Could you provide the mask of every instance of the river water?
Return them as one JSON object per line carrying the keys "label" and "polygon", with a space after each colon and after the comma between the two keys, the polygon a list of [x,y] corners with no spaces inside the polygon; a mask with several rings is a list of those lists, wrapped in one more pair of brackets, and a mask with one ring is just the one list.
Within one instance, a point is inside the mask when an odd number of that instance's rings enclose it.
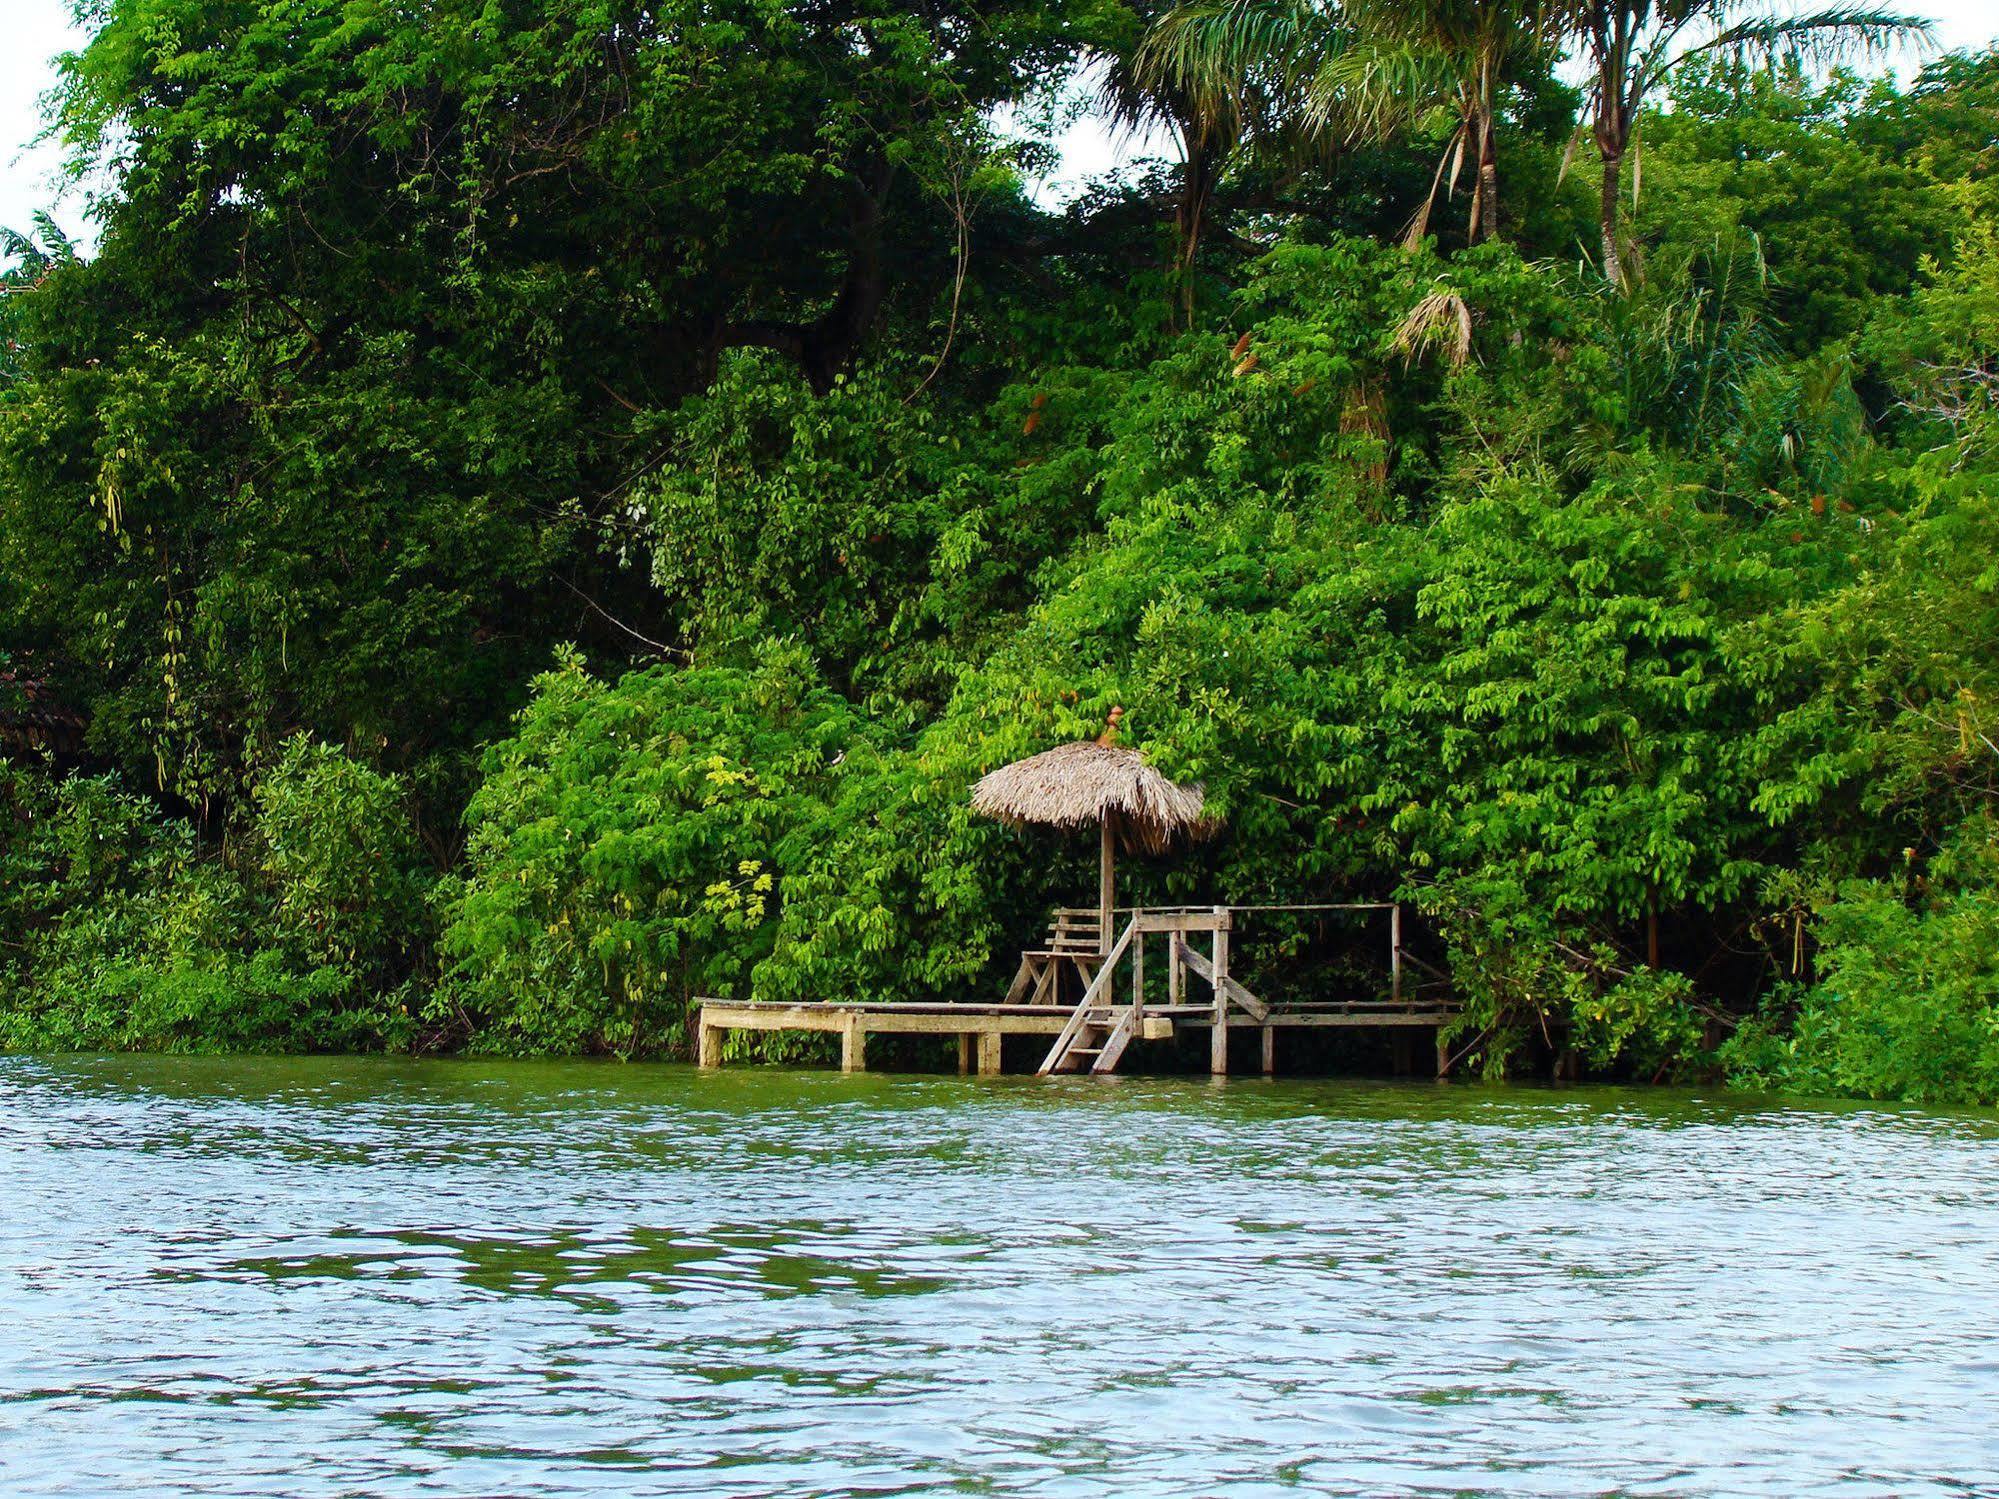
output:
{"label": "river water", "polygon": [[707,1496],[1469,1494],[1999,1494],[1999,1137],[1991,1116],[1787,1104],[1690,1093],[1391,1084],[999,1079],[385,1061],[0,1058],[0,1490],[8,1494],[396,1495],[695,1494]]}

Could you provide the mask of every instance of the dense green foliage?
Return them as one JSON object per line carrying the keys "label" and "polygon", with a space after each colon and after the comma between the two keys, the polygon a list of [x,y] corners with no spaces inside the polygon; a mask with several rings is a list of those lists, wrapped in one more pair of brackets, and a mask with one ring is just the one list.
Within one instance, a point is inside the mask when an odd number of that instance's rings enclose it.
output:
{"label": "dense green foliage", "polygon": [[405,810],[406,788],[328,748],[300,739],[288,745],[260,784],[239,845],[225,858],[203,848],[194,828],[102,776],[55,779],[34,769],[0,768],[0,802],[7,810],[0,848],[8,1004],[0,1012],[0,1042],[12,1047],[60,1049],[257,1047],[307,1049],[407,1046],[417,1039],[409,981],[425,927],[417,865]]}
{"label": "dense green foliage", "polygon": [[841,776],[869,760],[871,730],[844,700],[814,682],[811,664],[797,648],[764,650],[754,669],[664,668],[631,672],[611,686],[590,678],[573,655],[541,679],[513,737],[488,753],[483,783],[471,801],[465,875],[442,892],[451,917],[442,942],[452,961],[436,1001],[475,1025],[474,1041],[494,1049],[656,1051],[681,1042],[682,1021],[695,995],[732,992],[746,984],[774,947],[778,881],[808,861]]}
{"label": "dense green foliage", "polygon": [[[1130,867],[1139,900],[1406,900],[1466,1010],[1457,1046],[1494,1074],[1571,1045],[1594,1070],[1941,1100],[1999,1093],[1999,54],[1941,58],[1911,84],[1805,71],[1763,33],[1652,76],[1628,131],[1560,82],[1551,49],[1594,45],[1556,9],[1476,4],[1416,27],[1374,6],[1207,34],[1202,15],[1058,0],[972,0],[924,9],[566,0],[522,6],[107,0],[61,105],[79,163],[112,173],[92,255],[36,238],[12,246],[0,371],[0,649],[88,716],[82,754],[6,741],[0,1044],[23,1047],[195,1046],[673,1052],[692,996],[937,998],[1003,985],[1009,950],[1087,886],[1090,847],[973,818],[966,788],[995,764],[1100,729],[1110,705],[1162,770],[1204,782],[1228,833],[1196,853]],[[1124,115],[1170,122],[1188,156],[1047,210],[1022,185],[1041,147],[998,138],[994,109],[1030,119],[1067,68],[1097,62]],[[1274,920],[1242,956],[1276,994],[1354,979],[1325,930]],[[1435,164],[1472,146],[1478,221]],[[1563,158],[1594,127],[1612,198]],[[1383,93],[1391,51],[1414,92]]]}

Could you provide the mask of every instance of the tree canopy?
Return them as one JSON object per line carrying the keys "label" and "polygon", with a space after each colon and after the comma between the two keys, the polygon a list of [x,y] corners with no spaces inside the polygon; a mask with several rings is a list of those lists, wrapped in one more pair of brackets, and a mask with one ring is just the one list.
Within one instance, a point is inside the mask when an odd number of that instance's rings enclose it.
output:
{"label": "tree canopy", "polygon": [[[1127,0],[945,0],[938,4],[100,0],[54,107],[80,177],[104,183],[87,256],[36,224],[0,244],[0,669],[81,723],[81,748],[12,734],[0,699],[6,1046],[230,1046],[673,1052],[693,993],[922,999],[1002,988],[1008,953],[1086,880],[1088,850],[973,818],[966,793],[992,767],[1126,716],[1127,739],[1170,776],[1202,782],[1229,832],[1194,856],[1133,867],[1136,896],[1181,901],[1405,900],[1465,1009],[1458,1046],[1493,1074],[1528,1064],[1563,1030],[1598,1071],[1928,1098],[1999,1098],[1999,734],[1993,534],[1999,518],[1999,53],[1935,58],[1908,84],[1821,64],[1896,36],[1897,15],[1838,9],[1786,29],[1733,6],[1127,4]],[[1182,152],[1050,204],[1033,187],[1065,98],[1096,87],[1125,119],[1169,120]],[[1266,944],[1273,991],[1325,982],[1326,938],[1299,925]]]}

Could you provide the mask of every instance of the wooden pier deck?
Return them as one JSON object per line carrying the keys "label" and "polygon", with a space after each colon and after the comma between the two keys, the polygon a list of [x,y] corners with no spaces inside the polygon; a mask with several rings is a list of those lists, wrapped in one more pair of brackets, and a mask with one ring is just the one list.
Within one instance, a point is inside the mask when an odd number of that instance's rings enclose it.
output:
{"label": "wooden pier deck", "polygon": [[[928,1035],[957,1037],[960,1073],[1000,1074],[1002,1038],[1013,1034],[1060,1038],[1075,1014],[1068,1006],[1008,1004],[925,1004],[830,1002],[765,1004],[706,1000],[699,1005],[697,1057],[701,1067],[722,1066],[724,1035],[733,1030],[793,1030],[839,1034],[843,1071],[866,1070],[866,1045],[869,1035]],[[1456,1017],[1456,1011],[1432,1005],[1392,1006],[1358,1001],[1296,1008],[1272,1007],[1267,1020],[1231,1017],[1223,1025],[1223,1060],[1215,1072],[1226,1074],[1226,1037],[1234,1031],[1258,1031],[1263,1074],[1274,1072],[1278,1030],[1347,1027],[1442,1032]],[[1212,1005],[1145,1005],[1133,1025],[1135,1040],[1164,1040],[1187,1028],[1212,1030],[1215,1023]],[[1128,1023],[1129,1005],[1105,1006],[1099,1016],[1112,1030]],[[1441,1039],[1437,1041],[1438,1077],[1448,1072],[1448,1053]]]}
{"label": "wooden pier deck", "polygon": [[[827,1002],[772,1004],[701,1001],[696,1058],[703,1068],[722,1065],[724,1037],[734,1030],[800,1030],[839,1034],[843,1071],[865,1071],[867,1037],[876,1034],[956,1036],[960,1072],[1000,1073],[1003,1037],[1022,1034],[1053,1038],[1039,1072],[1113,1073],[1132,1043],[1170,1039],[1191,1028],[1209,1032],[1211,1073],[1227,1075],[1231,1032],[1256,1030],[1264,1075],[1275,1071],[1277,1033],[1284,1029],[1371,1028],[1397,1032],[1398,1058],[1406,1069],[1408,1031],[1434,1032],[1438,1077],[1447,1075],[1451,1058],[1443,1036],[1458,1014],[1444,997],[1404,994],[1401,907],[1388,904],[1358,904],[1291,909],[1384,912],[1388,914],[1390,998],[1268,1005],[1231,974],[1229,941],[1238,913],[1230,908],[1142,908],[1116,913],[1128,919],[1113,941],[1092,912],[1058,911],[1050,941],[1025,953],[1005,1001],[995,1004]],[[1164,1004],[1145,999],[1147,938],[1164,942],[1167,993]],[[1071,1004],[1064,995],[1065,982],[1081,985],[1081,997]],[[1188,943],[1195,934],[1209,938],[1205,954]],[[1129,986],[1117,981],[1128,968]]]}

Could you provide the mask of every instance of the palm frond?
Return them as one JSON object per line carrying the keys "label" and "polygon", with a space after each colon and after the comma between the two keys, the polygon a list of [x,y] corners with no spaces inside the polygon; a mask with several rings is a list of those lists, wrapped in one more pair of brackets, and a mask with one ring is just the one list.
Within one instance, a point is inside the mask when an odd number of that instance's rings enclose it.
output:
{"label": "palm frond", "polygon": [[1460,107],[1467,83],[1458,60],[1434,48],[1417,43],[1364,38],[1339,51],[1320,67],[1306,85],[1306,108],[1319,128],[1340,128],[1351,139],[1381,139],[1447,102]]}
{"label": "palm frond", "polygon": [[1244,79],[1291,55],[1309,40],[1314,20],[1309,8],[1292,0],[1198,0],[1175,7],[1159,20],[1143,40],[1135,57],[1135,75],[1145,86],[1180,88],[1198,96],[1236,91]]}
{"label": "palm frond", "polygon": [[1934,39],[1934,22],[1899,12],[1859,5],[1839,4],[1795,16],[1762,15],[1740,21],[1682,54],[1683,58],[1707,52],[1730,53],[1744,60],[1783,57],[1811,67],[1830,66],[1857,57],[1878,54],[1906,41],[1928,46]]}
{"label": "palm frond", "polygon": [[1410,362],[1426,347],[1442,345],[1451,368],[1460,369],[1469,359],[1472,351],[1473,321],[1471,310],[1461,295],[1447,285],[1440,285],[1430,291],[1400,321],[1393,336],[1393,347]]}

